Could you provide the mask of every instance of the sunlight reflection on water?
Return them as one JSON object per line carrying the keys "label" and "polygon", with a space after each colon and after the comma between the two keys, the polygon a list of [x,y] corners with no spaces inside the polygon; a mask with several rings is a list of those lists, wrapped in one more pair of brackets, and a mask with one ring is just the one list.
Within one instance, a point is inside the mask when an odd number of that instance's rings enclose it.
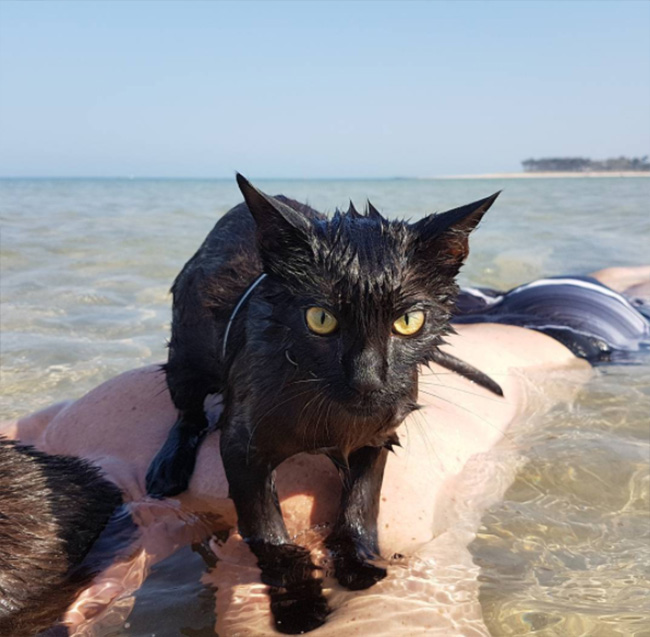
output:
{"label": "sunlight reflection on water", "polygon": [[483,526],[471,548],[482,569],[481,599],[487,623],[494,635],[573,635],[647,635],[650,622],[650,478],[648,416],[650,412],[650,365],[602,367],[599,375],[584,388],[570,411],[559,407],[546,416],[544,426],[529,438],[528,460],[502,503],[483,517]]}

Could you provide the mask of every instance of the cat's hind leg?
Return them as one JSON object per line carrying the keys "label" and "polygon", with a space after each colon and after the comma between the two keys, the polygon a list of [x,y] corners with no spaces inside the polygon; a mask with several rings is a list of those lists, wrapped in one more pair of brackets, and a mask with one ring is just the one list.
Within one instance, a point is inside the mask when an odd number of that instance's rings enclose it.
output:
{"label": "cat's hind leg", "polygon": [[[174,496],[186,490],[195,466],[198,449],[209,429],[209,425],[205,410],[206,397],[220,392],[223,386],[218,355],[218,330],[212,317],[198,311],[188,313],[194,317],[191,322],[185,314],[176,308],[169,350],[169,358],[164,368],[167,385],[173,402],[179,412],[178,419],[170,431],[167,439],[149,467],[146,478],[147,493],[155,497]],[[196,300],[192,307],[198,305]]]}
{"label": "cat's hind leg", "polygon": [[150,464],[146,477],[146,489],[148,494],[154,497],[161,498],[176,495],[188,489],[191,476],[194,471],[198,449],[208,430],[208,422],[203,412],[181,412],[178,419],[172,428],[165,442]]}
{"label": "cat's hind leg", "polygon": [[174,296],[172,329],[168,361],[164,366],[166,380],[172,401],[179,412],[179,418],[171,429],[167,439],[149,467],[146,478],[147,493],[155,497],[174,496],[186,490],[195,466],[198,449],[208,430],[208,420],[205,414],[205,401],[207,396],[221,392],[224,386],[222,364],[220,357],[221,327],[205,296],[206,270],[195,264],[198,253],[186,265],[175,281],[172,290]]}

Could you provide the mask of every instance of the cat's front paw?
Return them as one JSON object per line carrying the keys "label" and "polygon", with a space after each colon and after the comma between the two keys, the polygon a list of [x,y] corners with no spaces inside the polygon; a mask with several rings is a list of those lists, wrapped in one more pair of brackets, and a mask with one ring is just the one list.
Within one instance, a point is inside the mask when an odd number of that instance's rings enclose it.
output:
{"label": "cat's front paw", "polygon": [[311,631],[325,623],[330,610],[322,592],[322,580],[314,575],[318,569],[312,561],[309,551],[302,547],[291,544],[274,545],[262,542],[249,542],[251,548],[257,557],[262,581],[269,586],[269,594],[275,626],[279,632],[287,634],[301,634]]}
{"label": "cat's front paw", "polygon": [[387,576],[387,569],[371,562],[380,558],[377,552],[369,548],[367,544],[362,539],[353,537],[349,535],[340,535],[328,537],[326,544],[331,552],[334,566],[335,575],[340,584],[350,590],[361,590],[369,588]]}
{"label": "cat's front paw", "polygon": [[327,602],[323,596],[320,581],[312,578],[298,584],[294,584],[286,588],[279,588],[271,587],[269,591],[272,611],[276,628],[279,632],[286,634],[302,634],[313,630],[324,624],[330,611]]}

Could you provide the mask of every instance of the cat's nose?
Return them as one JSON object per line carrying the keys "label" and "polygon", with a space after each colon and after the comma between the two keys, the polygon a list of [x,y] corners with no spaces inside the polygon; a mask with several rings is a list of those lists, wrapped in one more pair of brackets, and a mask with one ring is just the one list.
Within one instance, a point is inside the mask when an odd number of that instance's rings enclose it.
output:
{"label": "cat's nose", "polygon": [[349,381],[350,387],[360,394],[369,394],[380,390],[383,386],[382,375],[382,359],[380,354],[376,350],[369,348],[365,348],[360,354],[356,356],[353,362]]}
{"label": "cat's nose", "polygon": [[383,384],[377,379],[371,378],[367,378],[369,379],[355,380],[350,384],[352,388],[357,392],[362,395],[366,395],[371,394],[380,390]]}

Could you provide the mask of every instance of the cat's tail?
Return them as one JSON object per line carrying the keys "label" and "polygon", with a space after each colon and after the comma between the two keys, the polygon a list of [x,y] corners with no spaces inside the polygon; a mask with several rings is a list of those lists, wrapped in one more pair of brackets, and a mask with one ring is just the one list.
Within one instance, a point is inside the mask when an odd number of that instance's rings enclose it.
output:
{"label": "cat's tail", "polygon": [[70,457],[49,455],[0,437],[0,636],[31,637],[52,625],[73,600],[80,589],[89,582],[94,573],[79,567],[122,500],[119,489],[103,477],[98,469],[85,461]]}
{"label": "cat's tail", "polygon": [[503,397],[503,391],[499,384],[483,372],[466,362],[446,352],[436,349],[431,356],[431,360],[443,367],[450,370],[485,388],[498,396]]}

